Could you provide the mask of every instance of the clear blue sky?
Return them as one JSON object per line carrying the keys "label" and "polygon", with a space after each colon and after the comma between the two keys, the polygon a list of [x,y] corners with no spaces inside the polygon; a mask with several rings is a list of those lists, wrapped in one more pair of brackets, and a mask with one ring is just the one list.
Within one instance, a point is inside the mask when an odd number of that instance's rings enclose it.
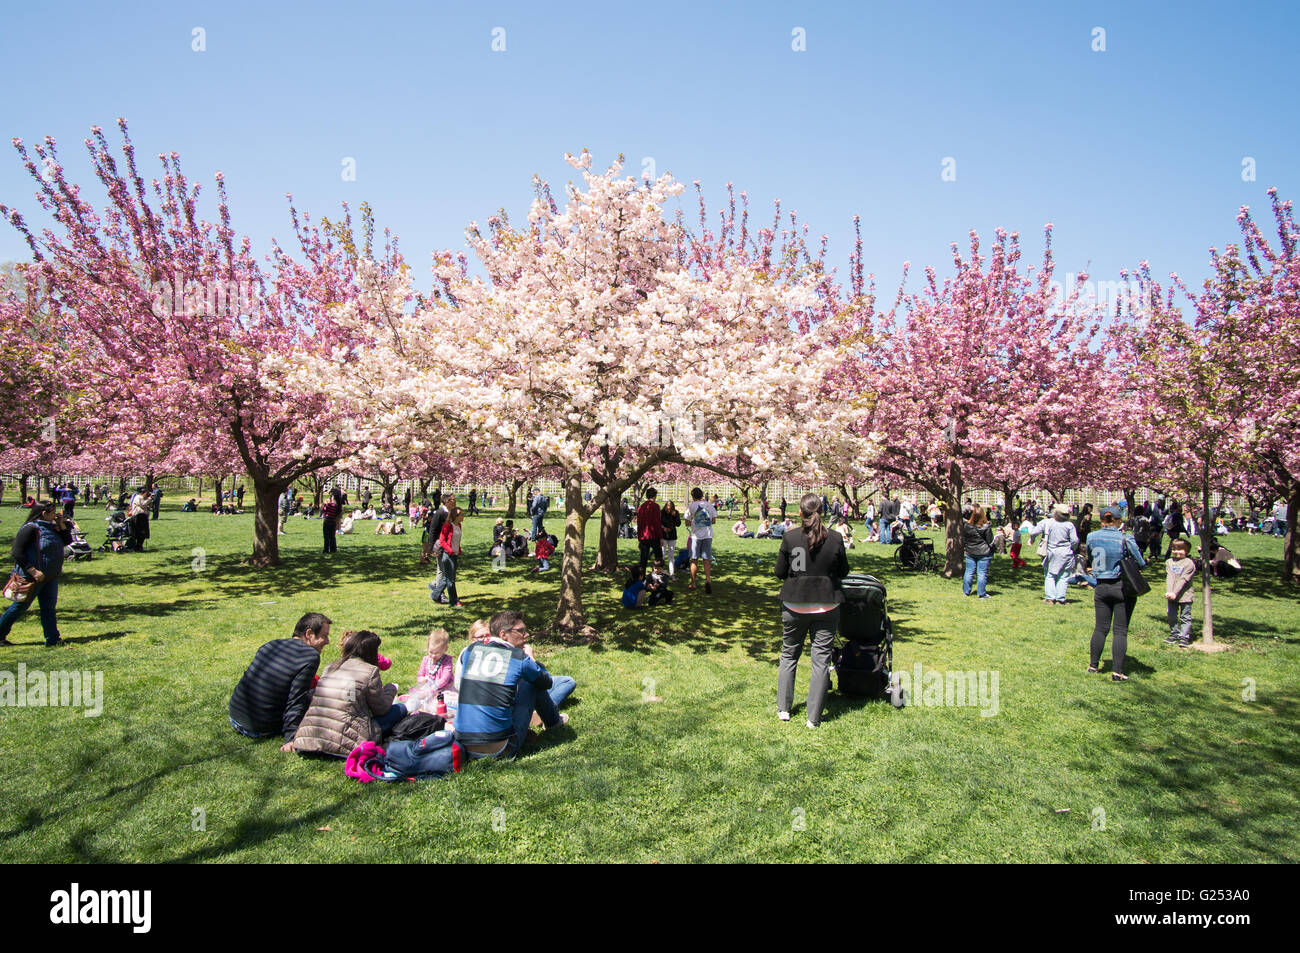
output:
{"label": "clear blue sky", "polygon": [[[1140,259],[1198,280],[1208,271],[1207,248],[1234,239],[1239,205],[1265,210],[1269,185],[1300,199],[1299,137],[1292,72],[1300,6],[1293,3],[922,3],[666,2],[618,4],[340,3],[6,4],[0,16],[0,50],[6,78],[0,132],[32,142],[52,133],[74,177],[98,197],[80,144],[90,126],[128,117],[140,156],[177,149],[187,173],[208,183],[218,168],[226,173],[236,227],[265,253],[271,236],[289,238],[285,191],[315,217],[367,199],[395,232],[425,285],[430,250],[464,247],[463,227],[504,205],[515,216],[527,210],[533,172],[558,186],[572,176],[562,154],[588,147],[600,168],[621,151],[637,175],[646,156],[687,183],[699,178],[716,204],[727,180],[747,191],[764,221],[775,197],[831,239],[831,261],[843,264],[851,250],[853,213],[862,215],[866,264],[890,290],[904,260],[946,268],[948,242],[1001,226],[1022,232],[1036,261],[1043,223],[1054,222],[1058,268],[1110,280]],[[33,216],[33,188],[7,145],[0,163],[0,197]],[[7,224],[0,229],[0,260],[27,258],[27,248]],[[1242,181],[1242,159],[1256,159],[1257,182]],[[356,182],[341,180],[343,157],[356,159]],[[956,159],[956,182],[941,181],[943,158]],[[194,27],[206,30],[206,52],[191,50]],[[1092,51],[1094,27],[1105,28],[1106,52]],[[793,29],[806,30],[806,52],[792,51]],[[491,49],[496,26],[505,29],[505,52]]]}

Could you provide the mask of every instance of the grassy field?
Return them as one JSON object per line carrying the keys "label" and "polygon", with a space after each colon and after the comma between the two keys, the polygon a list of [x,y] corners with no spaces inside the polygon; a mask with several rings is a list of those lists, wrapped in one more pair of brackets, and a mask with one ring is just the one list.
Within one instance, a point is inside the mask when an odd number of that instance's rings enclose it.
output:
{"label": "grassy field", "polygon": [[[589,575],[588,616],[604,638],[592,645],[540,644],[537,655],[550,670],[577,678],[569,726],[549,732],[515,764],[476,764],[448,781],[360,785],[344,777],[341,763],[309,761],[236,735],[227,724],[228,695],[260,643],[288,635],[303,611],[321,610],[335,619],[331,661],[345,628],[374,628],[403,688],[413,680],[430,625],[446,625],[459,652],[471,620],[505,607],[521,608],[535,630],[551,620],[558,574],[495,573],[485,553],[491,518],[470,520],[460,585],[465,610],[431,603],[415,537],[341,536],[336,556],[322,556],[320,521],[293,520],[282,542],[283,567],[256,575],[240,565],[251,546],[251,516],[217,517],[165,508],[146,554],[103,555],[68,567],[61,587],[60,624],[69,646],[46,650],[34,611],[15,627],[0,667],[103,671],[105,698],[99,718],[68,707],[3,710],[0,857],[5,862],[578,861],[806,861],[1239,862],[1300,861],[1300,601],[1277,583],[1281,541],[1234,536],[1230,541],[1247,570],[1216,590],[1216,631],[1234,650],[1214,656],[1165,646],[1163,583],[1141,600],[1128,651],[1129,684],[1084,674],[1093,613],[1089,591],[1074,589],[1068,607],[1044,607],[1038,570],[1013,573],[1005,556],[993,561],[990,600],[962,599],[959,582],[895,571],[891,549],[858,542],[850,564],[885,579],[897,632],[896,668],[998,673],[997,708],[914,704],[903,710],[832,694],[820,730],[803,726],[808,659],[801,664],[794,721],[776,721],[775,688],[779,625],[773,542],[720,538],[714,594],[680,592],[675,605],[634,614],[619,608],[617,581]],[[79,513],[94,546],[104,538],[99,511]],[[22,516],[6,507],[0,537],[9,541]]]}

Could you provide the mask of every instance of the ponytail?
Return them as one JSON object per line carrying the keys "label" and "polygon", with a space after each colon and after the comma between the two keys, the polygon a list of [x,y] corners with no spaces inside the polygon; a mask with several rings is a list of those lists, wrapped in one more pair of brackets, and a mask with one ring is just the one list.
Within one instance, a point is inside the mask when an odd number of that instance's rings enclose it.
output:
{"label": "ponytail", "polygon": [[810,553],[816,551],[825,541],[827,537],[827,531],[821,519],[821,510],[822,502],[821,497],[813,493],[807,493],[800,500],[800,510],[802,518],[802,528],[808,542]]}

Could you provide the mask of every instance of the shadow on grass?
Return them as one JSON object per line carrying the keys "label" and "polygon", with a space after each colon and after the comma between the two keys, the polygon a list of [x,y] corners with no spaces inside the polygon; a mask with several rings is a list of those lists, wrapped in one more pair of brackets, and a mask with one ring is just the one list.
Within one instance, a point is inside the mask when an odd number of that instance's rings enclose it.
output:
{"label": "shadow on grass", "polygon": [[[1239,851],[1244,847],[1270,857],[1300,859],[1287,853],[1296,802],[1289,780],[1300,763],[1300,699],[1289,686],[1286,691],[1261,693],[1259,702],[1243,703],[1237,695],[1238,686],[1229,678],[1223,692],[1207,691],[1193,683],[1146,680],[1126,686],[1129,704],[1096,700],[1087,703],[1099,723],[1108,727],[1112,743],[1097,748],[1117,767],[1117,786],[1144,800],[1158,800],[1162,826],[1171,829],[1180,818],[1200,832],[1201,848]],[[1234,726],[1227,735],[1219,732],[1223,720],[1206,719],[1203,713],[1233,707]],[[1079,770],[1096,771],[1095,758],[1075,761]],[[1175,714],[1153,724],[1151,711]],[[1241,803],[1252,804],[1251,810],[1242,810]]]}

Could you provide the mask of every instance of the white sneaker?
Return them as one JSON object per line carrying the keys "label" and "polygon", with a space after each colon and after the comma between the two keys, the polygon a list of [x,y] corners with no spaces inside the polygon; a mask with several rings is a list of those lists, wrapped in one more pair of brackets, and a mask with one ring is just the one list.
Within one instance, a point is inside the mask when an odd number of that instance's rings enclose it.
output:
{"label": "white sneaker", "polygon": [[806,721],[806,726],[809,728],[817,728],[818,726],[810,721]]}
{"label": "white sneaker", "polygon": [[787,711],[778,711],[778,719],[783,722],[788,722],[790,719],[790,713]]}

